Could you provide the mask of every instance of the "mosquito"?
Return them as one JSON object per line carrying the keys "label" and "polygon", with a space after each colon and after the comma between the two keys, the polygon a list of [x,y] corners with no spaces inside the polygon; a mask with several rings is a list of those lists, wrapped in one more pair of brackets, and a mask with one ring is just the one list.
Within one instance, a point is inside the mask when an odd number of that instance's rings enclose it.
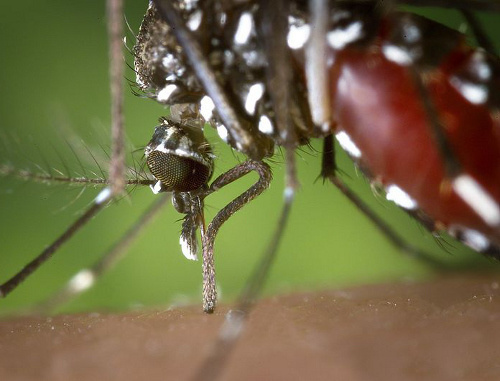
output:
{"label": "mosquito", "polygon": [[[23,8],[8,7],[2,12],[3,50],[8,52],[15,40],[18,55],[2,55],[3,71],[2,80],[11,95],[2,102],[2,141],[11,146],[2,145],[2,164],[43,173],[55,168],[66,173],[65,165],[78,175],[100,173],[94,161],[84,147],[76,154],[82,162],[83,169],[66,142],[92,148],[103,170],[108,166],[109,137],[105,136],[109,119],[106,34],[103,5],[74,4],[52,9],[34,6],[32,14]],[[290,288],[291,279],[305,286],[328,283],[339,284],[352,282],[346,274],[353,266],[352,261],[340,256],[328,272],[316,272],[314,263],[330,262],[334,243],[323,240],[335,230],[346,239],[337,241],[340,252],[355,244],[358,232],[362,231],[373,241],[383,246],[381,264],[368,254],[363,260],[379,268],[377,278],[406,276],[411,265],[390,248],[366,220],[336,194],[326,191],[320,186],[304,186],[316,182],[319,154],[303,151],[299,165],[303,187],[296,203],[297,213],[307,213],[307,218],[319,222],[313,229],[292,221],[282,250],[290,255],[279,274],[270,279],[269,290]],[[112,284],[98,282],[96,288],[72,305],[74,309],[125,308],[132,306],[162,304],[169,300],[178,303],[198,300],[200,267],[185,260],[178,245],[180,224],[175,221],[181,216],[166,210],[146,232],[146,237],[131,247],[126,259],[110,275]],[[1,177],[3,230],[1,242],[5,252],[1,268],[3,280],[27,263],[39,249],[49,244],[49,237],[58,235],[98,193],[98,188],[87,186],[80,197],[81,187],[53,183],[47,184]],[[135,189],[129,199],[124,199],[87,225],[72,247],[61,247],[62,253],[29,279],[27,284],[2,301],[2,309],[13,310],[33,305],[54,293],[75,273],[91,264],[138,219],[141,212],[152,199],[150,189]],[[221,252],[236,253],[217,257],[222,295],[233,296],[241,288],[266,240],[257,239],[242,245],[228,237],[238,237],[247,224],[256,237],[267,237],[275,224],[281,199],[282,159],[278,158],[273,167],[275,181],[273,186],[256,201],[253,208],[244,209],[234,217],[235,222],[226,224],[216,250]],[[127,135],[139,147],[147,144],[159,116],[165,114],[165,109],[154,102],[138,98],[125,88]],[[218,155],[216,175],[235,164],[234,155],[211,129],[206,129]],[[126,33],[130,47],[144,15],[146,5],[127,2],[124,14],[135,33]],[[211,216],[228,200],[227,194],[214,194],[206,212]],[[18,36],[11,15],[38,14],[21,25],[26,37]],[[43,73],[30,66],[28,60],[18,59],[21,54],[26,57],[36,54],[44,65]],[[38,40],[28,37],[36,34],[36,30],[45,32],[47,40],[59,42],[41,48]],[[66,74],[66,63],[81,75],[72,79],[77,91],[67,84],[71,81]],[[422,235],[412,222],[399,215],[398,223],[405,223],[420,240]],[[25,108],[27,88],[38,102],[29,102],[29,114]],[[69,61],[64,64],[58,58],[60,49],[68,52]],[[262,217],[262,210],[275,210],[275,220]],[[75,44],[84,35],[94,43],[87,45]],[[329,215],[342,215],[342,221],[331,221],[322,212]],[[423,266],[415,263],[414,276],[421,275]],[[126,70],[124,77],[134,81],[135,73]],[[349,159],[344,156],[342,167],[350,171]],[[345,227],[349,215],[355,215],[352,225]],[[243,185],[236,184],[234,194],[243,190]],[[23,76],[9,75],[20,71],[27,73]],[[156,236],[163,237],[159,249]],[[308,240],[295,238],[306,233]],[[125,53],[131,66],[133,56]],[[30,231],[28,240],[23,238],[26,230]],[[138,263],[144,263],[143,270],[138,271]],[[386,212],[387,206],[374,205]],[[359,281],[366,276],[357,274]],[[94,78],[91,85],[87,78]]]}
{"label": "mosquito", "polygon": [[[287,181],[287,186],[289,190],[296,187],[296,184],[293,182],[297,180],[296,179],[293,168],[292,167],[292,171],[289,166],[288,168],[289,172],[288,173]],[[234,138],[236,144],[239,142],[244,142],[244,138],[242,137],[233,137],[233,140]],[[255,155],[258,156],[260,155],[255,153],[248,151],[248,148],[246,153],[251,156]],[[290,161],[290,159],[288,156],[288,160]],[[425,98],[425,96],[422,97]],[[287,157],[286,154],[285,157]]]}

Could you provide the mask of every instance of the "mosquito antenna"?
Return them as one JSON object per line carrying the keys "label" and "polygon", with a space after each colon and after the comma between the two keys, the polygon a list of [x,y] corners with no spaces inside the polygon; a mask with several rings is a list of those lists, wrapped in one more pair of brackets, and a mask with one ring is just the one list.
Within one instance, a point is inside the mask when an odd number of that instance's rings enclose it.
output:
{"label": "mosquito antenna", "polygon": [[[20,170],[15,168],[10,165],[0,165],[0,175],[13,176],[20,179],[44,183],[59,183],[78,184],[105,185],[110,184],[110,180],[107,178],[91,178],[87,176],[83,177],[58,176],[42,173],[36,173],[29,170]],[[140,185],[145,186],[154,185],[155,181],[147,178],[140,178],[137,175],[137,178],[124,180],[126,185]],[[139,173],[135,174],[139,175]]]}
{"label": "mosquito antenna", "polygon": [[128,249],[144,230],[154,219],[163,208],[168,200],[170,200],[170,194],[162,194],[147,209],[140,217],[102,257],[102,258],[88,268],[83,269],[73,276],[63,289],[59,290],[56,294],[34,307],[30,312],[45,313],[53,310],[59,306],[66,304],[92,287],[97,279],[110,270],[121,260],[126,253]]}
{"label": "mosquito antenna", "polygon": [[123,4],[123,0],[107,0],[108,33],[110,53],[110,63],[109,67],[111,98],[111,115],[112,157],[110,167],[110,171],[111,191],[113,195],[117,195],[121,193],[125,186],[125,161],[124,138],[123,95],[123,85],[122,80],[124,76],[122,46],[123,24],[122,26]]}
{"label": "mosquito antenna", "polygon": [[0,173],[3,175],[8,175],[16,177],[25,180],[35,181],[44,183],[51,182],[69,183],[80,184],[86,184],[101,185],[109,183],[108,179],[81,177],[55,176],[53,175],[42,173],[42,174],[33,172],[28,170],[19,170],[10,166],[0,166]]}

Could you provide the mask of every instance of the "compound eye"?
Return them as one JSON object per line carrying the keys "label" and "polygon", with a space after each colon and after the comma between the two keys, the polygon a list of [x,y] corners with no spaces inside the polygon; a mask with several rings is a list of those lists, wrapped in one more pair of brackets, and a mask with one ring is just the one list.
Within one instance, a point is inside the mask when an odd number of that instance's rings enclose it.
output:
{"label": "compound eye", "polygon": [[151,172],[164,186],[169,191],[186,192],[196,190],[208,182],[210,175],[210,168],[194,160],[184,157],[159,151],[151,151],[147,158],[147,165]]}

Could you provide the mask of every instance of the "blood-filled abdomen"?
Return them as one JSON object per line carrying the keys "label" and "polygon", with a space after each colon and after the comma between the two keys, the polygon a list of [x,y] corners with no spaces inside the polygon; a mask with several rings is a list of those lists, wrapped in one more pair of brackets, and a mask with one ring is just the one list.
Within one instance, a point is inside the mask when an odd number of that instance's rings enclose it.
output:
{"label": "blood-filled abdomen", "polygon": [[[498,107],[500,67],[497,60],[480,49],[467,47],[458,36],[455,44],[428,61],[437,61],[426,65],[424,55],[414,64],[408,51],[389,44],[383,35],[368,46],[351,46],[334,52],[335,62],[331,71],[331,88],[333,113],[340,133],[356,150],[354,155],[375,180],[384,185],[389,192],[397,190],[396,194],[387,196],[408,209],[419,209],[436,221],[436,229],[445,228],[477,250],[487,252],[500,245],[500,114]],[[452,160],[458,161],[460,172],[455,176],[446,176],[443,153],[439,150],[433,133],[430,113],[426,108],[412,71],[418,76],[437,115],[437,120],[453,152]]]}

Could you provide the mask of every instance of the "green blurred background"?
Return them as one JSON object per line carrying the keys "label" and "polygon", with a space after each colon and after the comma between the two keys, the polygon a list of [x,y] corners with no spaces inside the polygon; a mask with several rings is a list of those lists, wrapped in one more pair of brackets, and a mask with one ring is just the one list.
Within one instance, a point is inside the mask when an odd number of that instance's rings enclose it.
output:
{"label": "green blurred background", "polygon": [[[109,146],[109,104],[105,8],[103,2],[76,0],[0,2],[0,84],[2,91],[0,110],[1,163],[10,163],[20,169],[53,167],[62,170],[81,171],[65,140],[69,140],[77,147],[82,147],[81,138],[106,167],[105,147]],[[433,273],[422,263],[408,258],[393,248],[368,220],[336,190],[316,179],[320,169],[319,142],[313,142],[313,149],[304,148],[297,154],[301,186],[277,260],[265,288],[265,294],[321,288],[425,278]],[[128,255],[91,290],[59,311],[126,309],[153,306],[159,308],[175,304],[200,303],[201,285],[201,262],[189,262],[182,255],[178,242],[181,216],[169,204],[130,248]],[[0,179],[0,282],[10,277],[54,239],[80,214],[100,190],[90,186],[78,197],[81,187],[40,184],[5,177]],[[105,252],[155,199],[148,188],[134,190],[129,197],[106,209],[94,219],[51,260],[5,300],[0,301],[0,312],[11,311],[32,305],[55,292],[77,271],[91,264]],[[270,190],[232,218],[222,229],[216,243],[216,259],[219,287],[223,301],[231,301],[238,293],[268,242],[275,227],[282,204],[283,176],[283,157],[277,155],[273,164],[275,179]],[[451,254],[442,250],[430,235],[394,206],[373,195],[368,183],[354,171],[349,159],[341,154],[339,160],[347,182],[408,240],[433,253],[439,259],[468,267],[479,266],[494,268],[499,266],[452,241]],[[167,111],[152,101],[133,96],[127,86],[125,104],[127,135],[134,147],[144,146],[149,140],[158,118]],[[251,177],[207,199],[207,215],[211,216],[255,179]],[[211,130],[207,129],[217,154],[216,175],[236,164],[238,159]],[[125,15],[134,33],[138,29],[148,1],[127,1]],[[457,13],[440,11],[432,16],[457,28],[463,23]],[[484,19],[490,36],[500,36],[498,15],[485,15]],[[84,147],[79,155],[85,166],[96,169]],[[133,46],[133,34],[129,32],[127,38],[129,46]],[[133,80],[135,74],[128,68],[126,78]],[[132,63],[131,55],[127,54],[127,62]],[[134,156],[140,160],[140,152]]]}

